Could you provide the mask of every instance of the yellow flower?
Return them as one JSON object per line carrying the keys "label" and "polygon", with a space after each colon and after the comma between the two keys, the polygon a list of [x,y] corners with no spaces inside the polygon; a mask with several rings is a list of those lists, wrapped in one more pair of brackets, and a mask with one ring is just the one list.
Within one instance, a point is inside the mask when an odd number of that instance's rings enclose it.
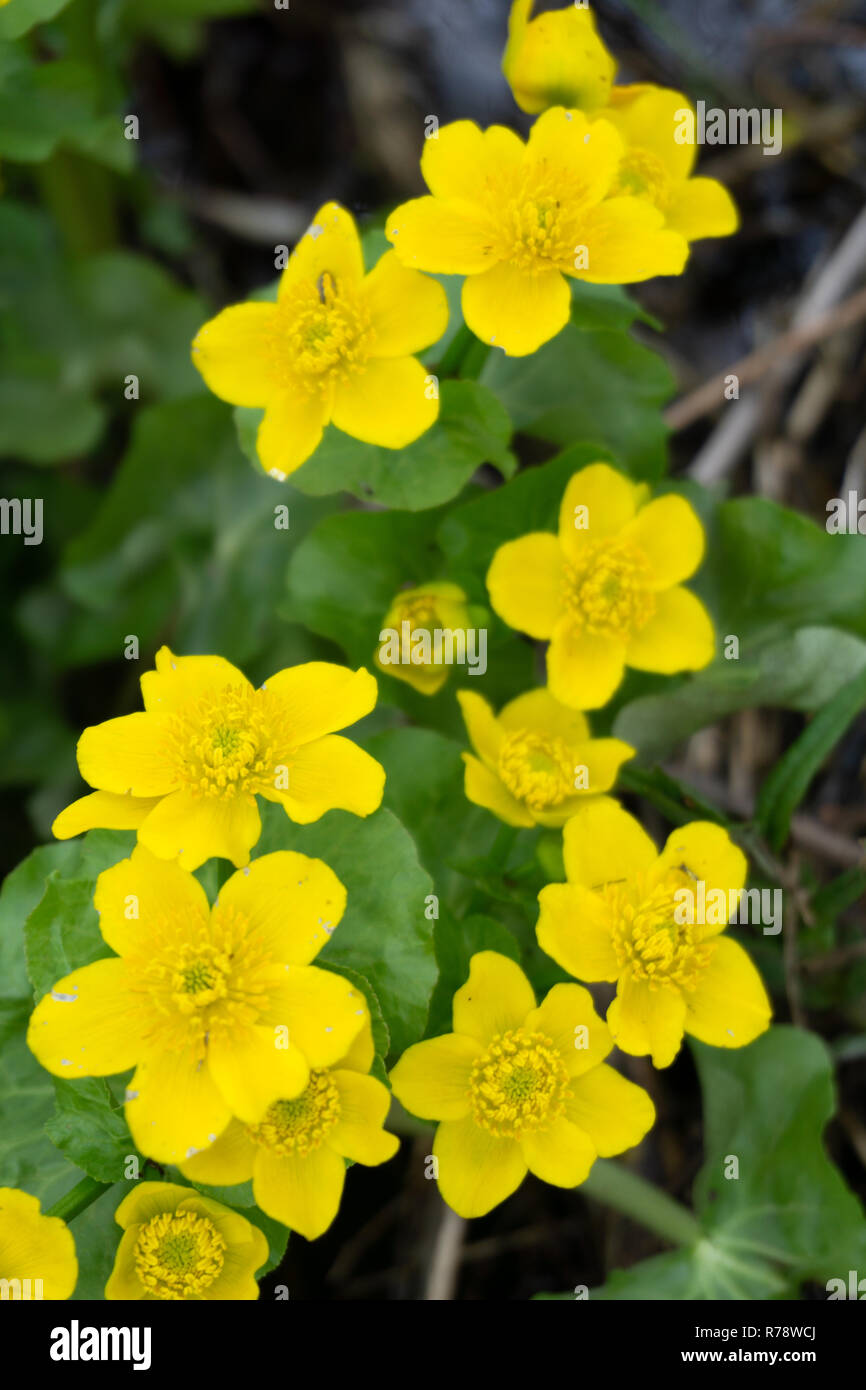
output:
{"label": "yellow flower", "polygon": [[562,329],[570,318],[571,296],[566,276],[596,283],[627,283],[682,271],[689,249],[679,233],[664,229],[664,216],[642,197],[612,196],[623,151],[622,139],[607,120],[590,123],[583,112],[554,107],[537,118],[525,145],[513,131],[496,125],[483,132],[469,120],[448,124],[426,141],[420,167],[432,194],[403,204],[389,217],[387,232],[405,266],[467,277],[461,294],[464,321],[480,340],[518,356],[533,352]]}
{"label": "yellow flower", "polygon": [[89,963],[58,982],[34,1009],[28,1032],[28,1044],[44,1068],[65,1079],[113,1074],[137,1068],[126,1092],[126,1119],[139,1150],[162,1163],[179,1163],[214,1142],[234,1114],[251,1124],[260,1122],[272,1101],[301,1094],[313,1070],[331,1066],[346,1054],[366,1015],[359,996],[341,976],[310,965],[343,915],[346,890],[324,862],[286,851],[265,855],[227,879],[213,908],[195,877],[137,845],[133,855],[99,875],[94,898],[103,938],[117,955]]}
{"label": "yellow flower", "polygon": [[69,1299],[75,1288],[78,1276],[78,1265],[74,1240],[66,1224],[59,1218],[42,1215],[38,1198],[18,1189],[2,1187],[0,1195],[0,1297],[15,1300],[42,1299],[56,1301]]}
{"label": "yellow flower", "polygon": [[558,535],[536,532],[506,543],[496,551],[486,578],[492,606],[508,626],[550,643],[547,654],[548,685],[555,699],[572,708],[585,710],[603,707],[620,685],[626,667],[667,674],[703,668],[713,660],[715,639],[711,620],[700,600],[680,583],[698,569],[705,548],[702,524],[689,503],[673,493],[647,503],[647,490],[604,463],[594,463],[572,476],[560,507]]}
{"label": "yellow flower", "polygon": [[534,0],[513,0],[509,18],[509,36],[502,62],[503,71],[520,109],[534,114],[556,105],[590,111],[606,105],[616,71],[616,63],[597,33],[594,17],[589,9],[570,6],[565,9],[547,11],[530,20]]}
{"label": "yellow flower", "polygon": [[368,1015],[350,1051],[334,1067],[313,1071],[305,1090],[294,1098],[274,1101],[260,1124],[251,1126],[234,1119],[213,1145],[180,1167],[191,1180],[209,1185],[229,1186],[252,1179],[256,1202],[267,1214],[313,1241],[329,1228],[338,1211],[345,1181],[346,1159],[372,1167],[391,1159],[400,1145],[396,1137],[382,1129],[390,1104],[390,1094],[383,1084],[367,1074],[375,1057]]}
{"label": "yellow flower", "polygon": [[541,891],[537,936],[542,949],[571,974],[585,981],[617,981],[617,994],[606,1015],[615,1042],[623,1051],[637,1055],[651,1054],[655,1067],[668,1067],[679,1050],[684,1032],[714,1046],[734,1048],[746,1045],[768,1028],[772,1009],[759,974],[743,947],[721,935],[744,886],[748,862],[723,828],[708,822],[694,822],[672,832],[660,854],[636,820],[607,796],[581,806],[564,828],[564,856],[568,883],[549,885]]}
{"label": "yellow flower", "polygon": [[691,177],[697,155],[696,144],[678,143],[676,133],[682,126],[682,112],[693,111],[687,97],[675,91],[648,84],[637,84],[612,89],[610,107],[601,114],[619,130],[625,145],[625,155],[620,165],[614,192],[620,194],[632,194],[646,199],[664,214],[666,226],[691,241],[702,238],[730,235],[738,229],[739,221],[736,206],[726,188],[716,180],[704,177]]}
{"label": "yellow flower", "polygon": [[193,342],[193,361],[213,393],[232,404],[266,409],[256,442],[263,469],[282,481],[316,450],[328,422],[354,438],[393,449],[403,448],[429,428],[438,415],[438,397],[428,389],[426,370],[413,355],[442,337],[448,322],[447,297],[437,282],[404,268],[392,253],[386,253],[370,273],[365,274],[361,245],[352,216],[335,203],[324,204],[294,251],[280,279],[277,303],[249,302],[227,308],[203,326]]}
{"label": "yellow flower", "polygon": [[439,1122],[433,1146],[441,1195],[457,1213],[465,1217],[483,1216],[515,1191],[528,1171],[552,1185],[572,1188],[585,1180],[596,1157],[617,1154],[639,1142],[654,1122],[654,1108],[647,1094],[602,1061],[613,1047],[608,1028],[595,1012],[589,992],[578,985],[554,985],[539,1008],[527,977],[511,959],[487,950],[471,957],[469,981],[453,996],[453,1032],[409,1047],[391,1074],[392,1087],[400,1102],[416,1116]]}
{"label": "yellow flower", "polygon": [[[374,658],[376,666],[383,672],[407,683],[422,694],[435,695],[448,679],[449,665],[441,656],[466,650],[467,629],[471,626],[465,591],[447,581],[431,581],[424,585],[400,592],[393,600],[383,621],[379,647]],[[440,633],[440,646],[436,645],[436,632]]]}
{"label": "yellow flower", "polygon": [[268,1260],[268,1243],[262,1231],[241,1215],[185,1186],[159,1182],[139,1182],[116,1209],[115,1219],[125,1231],[118,1248],[113,1269],[105,1288],[106,1301],[161,1300],[179,1301],[254,1300],[260,1296],[254,1273]]}
{"label": "yellow flower", "polygon": [[165,646],[156,655],[156,669],[140,677],[145,710],[86,728],[77,745],[78,766],[85,781],[99,790],[72,803],[54,820],[53,834],[63,840],[93,827],[138,830],[138,840],[160,858],[175,859],[191,871],[211,857],[225,857],[239,867],[247,863],[262,830],[256,794],[282,805],[290,819],[306,825],[336,807],[364,817],[379,808],[384,785],[384,769],[365,752],[333,731],[355,723],[376,705],[376,680],[363,668],[354,672],[334,664],[313,662],[280,671],[257,690],[235,666],[218,656],[177,657]]}
{"label": "yellow flower", "polygon": [[534,825],[562,826],[585,798],[611,789],[622,763],[634,755],[635,749],[615,738],[592,739],[585,716],[560,704],[544,686],[513,699],[496,717],[486,699],[473,692],[460,691],[457,696],[472,745],[479,757],[464,752],[466,797],[475,804],[486,807],[509,825],[527,827]]}

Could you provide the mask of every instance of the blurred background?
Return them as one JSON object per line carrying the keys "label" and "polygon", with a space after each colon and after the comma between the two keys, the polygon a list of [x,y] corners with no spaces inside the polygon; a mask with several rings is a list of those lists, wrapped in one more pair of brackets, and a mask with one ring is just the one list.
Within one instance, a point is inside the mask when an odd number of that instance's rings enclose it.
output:
{"label": "blurred background", "polygon": [[[39,28],[18,34],[12,1],[0,14],[0,443],[3,497],[42,497],[45,537],[38,547],[0,536],[3,591],[0,691],[0,852],[5,872],[48,835],[53,815],[80,790],[73,749],[81,727],[135,708],[139,663],[124,660],[124,642],[137,635],[143,660],[164,640],[183,650],[219,650],[259,680],[285,663],[336,652],[295,623],[285,597],[286,539],[260,523],[274,508],[273,486],[240,458],[227,409],[209,397],[189,362],[188,341],[210,312],[274,280],[274,246],[295,243],[322,202],[334,198],[369,221],[423,188],[417,166],[426,115],[529,128],[500,73],[508,0],[321,0],[284,9],[251,0],[75,0],[64,9],[42,0]],[[743,213],[738,236],[695,245],[686,275],[637,287],[636,297],[665,327],[635,331],[669,363],[678,397],[670,412],[672,470],[735,493],[755,493],[796,507],[823,524],[827,499],[866,487],[866,4],[832,0],[599,0],[593,8],[622,80],[672,86],[710,105],[783,109],[784,149],[773,158],[754,145],[703,150],[699,170],[728,184]],[[654,1253],[659,1244],[621,1217],[534,1182],[470,1231],[441,1275],[442,1206],[423,1174],[424,1136],[390,1165],[348,1182],[346,1205],[334,1230],[312,1246],[295,1239],[273,1283],[289,1284],[292,1298],[417,1298],[426,1295],[433,1266],[460,1298],[515,1298],[602,1280],[606,1269]],[[761,776],[803,724],[800,716],[751,710],[691,739],[680,770],[736,814],[748,814]],[[834,873],[853,865],[866,824],[862,777],[866,724],[861,718],[835,753],[804,809],[801,847]],[[665,1079],[652,1176],[685,1201],[701,1156],[695,1076],[687,1053]],[[864,1194],[864,1066],[841,1067],[842,1107],[828,1142],[849,1183]],[[841,1016],[833,984],[818,980],[810,1007],[831,1039],[866,1021],[852,985]],[[721,416],[719,394],[696,395],[703,382],[736,370],[749,408]],[[292,545],[316,522],[324,504],[305,497],[292,521]],[[866,972],[862,943],[838,966]],[[136,117],[136,139],[123,139],[117,117]],[[862,934],[862,906],[852,904],[850,920]]]}

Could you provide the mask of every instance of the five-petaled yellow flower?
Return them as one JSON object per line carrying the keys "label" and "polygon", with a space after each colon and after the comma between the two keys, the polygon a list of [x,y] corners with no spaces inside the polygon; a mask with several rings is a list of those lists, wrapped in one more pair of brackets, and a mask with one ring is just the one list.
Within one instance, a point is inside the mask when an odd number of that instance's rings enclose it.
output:
{"label": "five-petaled yellow flower", "polygon": [[568,322],[572,301],[567,277],[599,283],[623,284],[682,271],[688,254],[688,243],[676,232],[664,229],[664,216],[644,198],[614,193],[625,146],[609,121],[589,121],[582,112],[555,107],[543,113],[534,124],[526,144],[513,132],[499,125],[482,132],[472,121],[460,121],[443,127],[426,143],[420,165],[431,194],[399,206],[388,220],[387,234],[405,265],[428,271],[465,275],[461,303],[465,322],[478,338],[513,355],[527,355],[555,336]]}
{"label": "five-petaled yellow flower", "polygon": [[363,668],[355,672],[331,663],[313,662],[280,671],[257,690],[234,665],[219,656],[176,656],[165,646],[156,654],[156,669],[140,677],[145,710],[86,728],[77,745],[78,764],[84,780],[99,790],[72,803],[54,820],[53,833],[63,840],[93,827],[137,829],[139,841],[159,857],[176,860],[191,871],[213,856],[225,857],[239,867],[247,863],[262,830],[256,794],[281,805],[292,820],[307,825],[335,807],[366,817],[380,806],[385,771],[368,753],[334,731],[355,723],[376,706],[376,679]]}
{"label": "five-petaled yellow flower", "polygon": [[472,691],[457,692],[469,738],[478,757],[464,752],[466,798],[485,807],[511,826],[529,827],[533,825],[562,826],[584,798],[610,790],[623,762],[635,755],[633,747],[615,738],[592,739],[585,716],[560,704],[544,686],[521,695],[505,706],[497,717],[486,700]]}
{"label": "five-petaled yellow flower", "polygon": [[213,393],[234,405],[265,408],[256,443],[263,469],[282,480],[315,451],[327,423],[358,439],[393,449],[403,448],[422,434],[438,417],[438,393],[429,389],[426,370],[413,355],[439,340],[448,325],[446,292],[436,281],[405,268],[392,253],[385,253],[371,272],[365,274],[361,244],[352,216],[334,202],[322,207],[292,254],[280,280],[277,302],[250,302],[229,307],[203,326],[193,342],[193,361]]}
{"label": "five-petaled yellow flower", "polygon": [[541,947],[571,974],[585,981],[617,981],[617,994],[606,1017],[616,1044],[627,1053],[651,1056],[655,1067],[668,1067],[679,1050],[684,1032],[714,1046],[734,1048],[746,1045],[768,1028],[772,1009],[758,971],[741,945],[721,935],[738,901],[747,876],[747,860],[722,827],[709,822],[694,822],[672,832],[660,854],[638,822],[611,798],[599,798],[580,807],[563,831],[567,884],[550,884],[539,894],[540,914],[536,933]]}
{"label": "five-petaled yellow flower", "polygon": [[178,1301],[257,1300],[260,1292],[254,1274],[268,1259],[268,1243],[262,1231],[240,1214],[188,1187],[164,1182],[139,1182],[117,1208],[114,1218],[124,1231],[104,1293],[107,1301],[162,1300]]}
{"label": "five-petaled yellow flower", "polygon": [[61,1301],[71,1297],[78,1279],[78,1265],[74,1240],[65,1222],[59,1218],[42,1214],[39,1199],[19,1189],[4,1187],[0,1189],[0,1280],[5,1291],[2,1297],[17,1300],[39,1299]]}
{"label": "five-petaled yellow flower", "polygon": [[704,554],[704,530],[690,503],[674,493],[647,502],[647,489],[604,463],[594,463],[574,475],[568,484],[560,508],[558,534],[534,532],[504,544],[496,551],[486,579],[492,607],[509,626],[550,643],[547,653],[548,686],[557,700],[573,708],[585,710],[603,707],[621,683],[626,666],[666,674],[701,669],[713,660],[715,640],[712,622],[701,601],[680,583],[696,571]]}
{"label": "five-petaled yellow flower", "polygon": [[501,66],[518,106],[526,112],[535,114],[555,105],[590,111],[606,106],[616,71],[616,62],[597,33],[594,16],[589,8],[571,5],[564,9],[546,11],[531,19],[533,0],[514,0],[509,16],[508,39]]}
{"label": "five-petaled yellow flower", "polygon": [[45,1068],[66,1080],[136,1070],[126,1092],[126,1119],[139,1150],[160,1162],[178,1164],[215,1141],[233,1116],[256,1125],[274,1101],[302,1093],[313,1071],[332,1066],[347,1052],[365,1020],[364,1003],[343,977],[311,964],[343,916],[346,894],[342,885],[325,863],[287,850],[263,856],[226,880],[212,909],[195,876],[137,846],[131,857],[99,875],[94,899],[104,940],[117,954],[82,967],[58,982],[36,1007],[29,1024],[28,1045]]}
{"label": "five-petaled yellow flower", "polygon": [[306,1089],[293,1099],[278,1099],[269,1108],[261,1123],[251,1126],[234,1119],[211,1147],[180,1166],[185,1176],[207,1185],[229,1186],[252,1179],[256,1202],[267,1214],[313,1241],[331,1225],[338,1211],[345,1181],[346,1159],[371,1167],[389,1160],[399,1148],[398,1138],[382,1129],[391,1102],[388,1089],[368,1073],[375,1057],[368,1014],[351,1050],[333,1067],[312,1072]]}
{"label": "five-petaled yellow flower", "polygon": [[423,585],[402,591],[394,598],[384,619],[374,662],[381,671],[407,683],[422,694],[434,696],[447,681],[451,665],[457,656],[465,660],[471,617],[465,592],[457,585],[447,581],[431,581]]}
{"label": "five-petaled yellow flower", "polygon": [[453,1032],[409,1047],[391,1074],[392,1088],[404,1107],[421,1118],[439,1121],[433,1147],[441,1195],[463,1217],[483,1216],[515,1191],[528,1171],[552,1185],[572,1188],[585,1180],[596,1157],[617,1154],[639,1142],[654,1122],[654,1108],[647,1094],[602,1061],[613,1046],[608,1028],[595,1012],[589,992],[578,985],[554,985],[539,1008],[528,980],[515,961],[487,950],[472,956],[469,979],[453,996]]}

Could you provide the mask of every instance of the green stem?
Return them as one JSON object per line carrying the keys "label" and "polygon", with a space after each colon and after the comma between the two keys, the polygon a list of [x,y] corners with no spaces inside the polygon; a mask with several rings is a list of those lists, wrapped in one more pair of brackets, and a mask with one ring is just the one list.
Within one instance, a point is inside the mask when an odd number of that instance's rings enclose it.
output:
{"label": "green stem", "polygon": [[72,1220],[101,1196],[114,1184],[98,1182],[90,1177],[86,1177],[56,1202],[44,1215],[58,1217],[67,1222]]}
{"label": "green stem", "polygon": [[597,1159],[581,1190],[596,1200],[616,1209],[674,1245],[692,1245],[702,1238],[702,1228],[691,1212],[659,1189],[619,1163]]}
{"label": "green stem", "polygon": [[440,378],[456,376],[464,357],[470,348],[473,342],[477,341],[471,331],[465,324],[461,324],[451,340],[438,364],[438,374]]}
{"label": "green stem", "polygon": [[465,353],[458,370],[459,377],[464,380],[468,379],[477,380],[491,350],[490,345],[485,344],[475,338]]}

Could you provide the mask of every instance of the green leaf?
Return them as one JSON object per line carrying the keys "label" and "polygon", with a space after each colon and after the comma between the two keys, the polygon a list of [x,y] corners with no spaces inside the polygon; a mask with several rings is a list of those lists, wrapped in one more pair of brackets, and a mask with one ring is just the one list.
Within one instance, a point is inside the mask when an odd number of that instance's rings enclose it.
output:
{"label": "green leaf", "polygon": [[791,816],[805,795],[812,780],[824,761],[866,702],[866,668],[843,687],[815,717],[799,737],[775,765],[762,786],[756,807],[756,821],[774,849],[779,850],[787,838]]}
{"label": "green leaf", "polygon": [[348,900],[345,916],[317,960],[317,964],[350,968],[368,979],[379,1002],[395,1057],[422,1036],[436,975],[432,922],[425,917],[426,900],[434,887],[419,863],[416,850],[408,833],[389,811],[382,809],[364,820],[341,811],[331,811],[314,825],[298,826],[288,820],[280,806],[262,806],[263,831],[255,856],[281,849],[291,849],[327,862],[347,889]]}
{"label": "green leaf", "polygon": [[82,1177],[55,1148],[45,1133],[44,1126],[54,1112],[54,1079],[42,1069],[26,1045],[25,1036],[32,1003],[28,1000],[0,1001],[0,1185],[19,1188],[39,1197],[44,1209],[73,1187]]}
{"label": "green leaf", "polygon": [[46,1133],[59,1150],[72,1162],[97,1181],[111,1183],[124,1179],[127,1159],[138,1156],[139,1164],[145,1162],[138,1154],[121,1110],[115,1106],[107,1083],[102,1078],[84,1078],[71,1082],[55,1080],[56,1110],[46,1123]]}
{"label": "green leaf", "polygon": [[46,879],[53,872],[78,861],[79,847],[75,842],[57,842],[36,849],[7,876],[0,890],[0,996],[10,999],[29,999],[32,991],[26,968],[24,927],[27,917],[38,905],[45,891]]}
{"label": "green leaf", "polygon": [[780,639],[741,650],[738,659],[718,659],[713,665],[678,684],[668,680],[662,694],[642,696],[622,706],[614,723],[614,735],[632,744],[644,758],[664,758],[695,731],[709,726],[737,710],[767,706],[812,712],[830,700],[852,677],[866,669],[866,643],[856,636],[827,627],[804,627]]}
{"label": "green leaf", "polygon": [[68,4],[70,0],[14,0],[0,10],[0,42],[4,43],[21,37],[36,25],[55,18]]}
{"label": "green leaf", "polygon": [[[290,476],[293,487],[313,497],[346,491],[361,499],[396,509],[419,511],[438,506],[456,496],[482,464],[491,463],[506,477],[517,467],[508,447],[512,427],[506,412],[490,393],[474,381],[443,381],[440,387],[440,415],[434,425],[405,449],[387,449],[357,440],[329,425],[315,454]],[[236,413],[241,447],[260,472],[255,436],[263,412],[240,408]]]}
{"label": "green leaf", "polygon": [[458,922],[447,910],[435,924],[434,939],[439,977],[432,999],[427,1034],[430,1038],[452,1030],[453,995],[468,980],[471,957],[477,952],[491,950],[521,963],[520,945],[510,931],[495,919],[479,914],[469,916]]}
{"label": "green leaf", "polygon": [[[26,163],[44,161],[61,146],[76,149],[120,171],[132,169],[134,144],[124,138],[122,115],[107,108],[104,90],[104,73],[71,57],[44,62],[34,61],[23,44],[0,43],[0,157]],[[13,0],[12,9],[20,0]]]}

